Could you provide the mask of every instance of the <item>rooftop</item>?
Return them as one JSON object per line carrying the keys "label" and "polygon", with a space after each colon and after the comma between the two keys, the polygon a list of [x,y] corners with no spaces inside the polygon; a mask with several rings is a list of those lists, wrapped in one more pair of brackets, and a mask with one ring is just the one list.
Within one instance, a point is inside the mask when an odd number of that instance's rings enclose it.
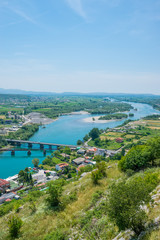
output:
{"label": "rooftop", "polygon": [[56,165],[60,166],[58,167],[64,167],[69,165],[66,163],[61,163]]}
{"label": "rooftop", "polygon": [[5,185],[8,184],[9,184],[9,182],[3,179],[0,179],[0,187]]}
{"label": "rooftop", "polygon": [[85,161],[85,158],[80,157],[75,159],[72,161],[78,165]]}

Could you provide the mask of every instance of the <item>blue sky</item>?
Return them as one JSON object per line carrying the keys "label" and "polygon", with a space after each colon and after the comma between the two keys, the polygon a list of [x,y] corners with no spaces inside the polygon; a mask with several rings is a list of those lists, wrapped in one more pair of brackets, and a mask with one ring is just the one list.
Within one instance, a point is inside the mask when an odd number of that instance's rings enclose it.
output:
{"label": "blue sky", "polygon": [[0,0],[0,87],[38,91],[45,91],[62,92],[66,91],[87,92],[116,92],[139,93],[149,93],[160,94],[160,0],[44,0]]}

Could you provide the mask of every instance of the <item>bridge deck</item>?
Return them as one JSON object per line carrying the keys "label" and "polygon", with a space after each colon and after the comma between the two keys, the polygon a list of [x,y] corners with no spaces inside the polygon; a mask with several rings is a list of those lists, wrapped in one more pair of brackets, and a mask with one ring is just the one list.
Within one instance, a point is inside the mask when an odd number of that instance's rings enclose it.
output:
{"label": "bridge deck", "polygon": [[20,140],[6,139],[7,142],[12,143],[20,143],[24,144],[22,143],[32,144],[45,145],[49,146],[53,146],[62,147],[60,146],[64,147],[77,148],[77,146],[75,145],[59,144],[52,143],[38,142],[34,141]]}
{"label": "bridge deck", "polygon": [[[7,152],[12,151],[30,151],[28,150],[33,151],[40,151],[40,149],[36,149],[24,148],[16,148],[12,149],[14,148],[10,148],[8,149],[0,149],[0,152],[5,152],[9,151]],[[53,149],[52,150],[48,149],[43,149],[42,152],[43,150],[48,151],[52,151]]]}

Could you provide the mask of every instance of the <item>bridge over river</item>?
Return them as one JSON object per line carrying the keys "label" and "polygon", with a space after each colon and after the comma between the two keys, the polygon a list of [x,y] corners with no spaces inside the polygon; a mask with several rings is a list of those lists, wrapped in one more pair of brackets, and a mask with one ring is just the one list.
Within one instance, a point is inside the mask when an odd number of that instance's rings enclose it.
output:
{"label": "bridge over river", "polygon": [[[8,149],[10,148],[3,149],[0,151],[11,151],[11,155],[15,155],[15,151],[27,151],[27,154],[30,155],[31,155],[31,151],[43,150],[44,155],[45,155],[47,150],[51,150],[55,150],[55,148],[53,149],[53,147],[59,148],[60,147],[68,147],[72,149],[77,149],[78,146],[76,145],[59,144],[53,143],[40,142],[32,141],[22,140],[6,139],[7,142],[13,146],[15,146],[20,147],[18,148],[16,148],[12,149],[14,148]],[[24,148],[20,148],[21,147],[22,144],[27,144],[27,149],[23,147]],[[38,150],[37,148],[33,148],[32,149],[33,145],[39,145],[39,146]],[[49,148],[47,149],[43,147],[48,146]]]}

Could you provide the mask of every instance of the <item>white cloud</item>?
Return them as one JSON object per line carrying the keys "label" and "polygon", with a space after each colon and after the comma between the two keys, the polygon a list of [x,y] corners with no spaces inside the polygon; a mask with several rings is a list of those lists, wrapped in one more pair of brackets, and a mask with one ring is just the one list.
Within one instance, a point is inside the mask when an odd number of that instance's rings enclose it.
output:
{"label": "white cloud", "polygon": [[80,0],[66,0],[66,1],[68,4],[77,14],[86,19],[86,14],[84,10],[82,5],[82,1]]}
{"label": "white cloud", "polygon": [[24,12],[23,11],[12,7],[8,7],[9,9],[19,16],[25,20],[34,24],[36,24],[35,20],[29,16]]}

